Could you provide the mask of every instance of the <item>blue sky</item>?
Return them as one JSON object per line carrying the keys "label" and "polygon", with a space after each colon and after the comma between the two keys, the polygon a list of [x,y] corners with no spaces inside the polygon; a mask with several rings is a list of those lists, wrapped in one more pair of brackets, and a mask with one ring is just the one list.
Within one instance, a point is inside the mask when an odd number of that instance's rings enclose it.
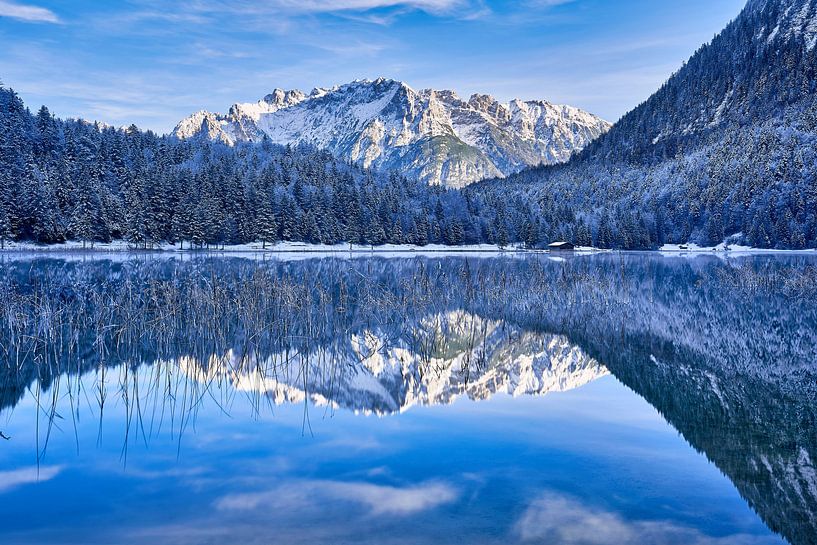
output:
{"label": "blue sky", "polygon": [[645,0],[341,0],[199,0],[180,2],[157,0],[102,1],[94,0],[0,0],[0,81],[18,91],[32,110],[44,103],[59,116],[97,119],[118,125],[133,123],[160,132],[170,131],[178,120],[196,110],[226,111],[231,103],[255,101],[276,87],[309,89],[382,76],[402,80],[416,88],[452,88],[463,96],[482,91],[503,100],[539,98],[576,105],[613,121],[646,98],[699,47],[737,15],[746,0],[688,0],[684,2]]}

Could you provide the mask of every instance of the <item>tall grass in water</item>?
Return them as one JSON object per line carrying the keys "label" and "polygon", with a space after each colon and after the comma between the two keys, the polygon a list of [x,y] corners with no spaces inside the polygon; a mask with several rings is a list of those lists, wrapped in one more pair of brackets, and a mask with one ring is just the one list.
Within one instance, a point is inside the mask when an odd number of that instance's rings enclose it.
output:
{"label": "tall grass in water", "polygon": [[[127,403],[129,438],[144,439],[165,428],[179,435],[191,425],[204,399],[214,402],[228,412],[238,392],[238,380],[257,411],[277,400],[276,382],[300,386],[303,395],[305,432],[308,428],[308,404],[320,395],[330,411],[336,382],[353,357],[367,366],[396,345],[417,356],[421,364],[411,369],[396,392],[449,371],[441,366],[445,356],[457,351],[464,353],[458,372],[465,383],[492,363],[484,357],[489,340],[486,320],[528,331],[561,334],[580,339],[645,322],[645,311],[662,318],[678,316],[678,294],[688,294],[690,308],[699,304],[699,293],[689,290],[703,280],[702,297],[734,286],[735,279],[759,277],[758,285],[774,275],[794,275],[785,267],[767,271],[748,265],[745,271],[722,264],[714,265],[714,274],[702,274],[698,265],[675,261],[672,267],[662,262],[633,263],[617,256],[556,262],[538,258],[475,260],[461,258],[349,261],[329,259],[289,263],[220,259],[74,263],[57,261],[9,262],[0,270],[0,394],[0,409],[14,405],[30,386],[44,409],[39,414],[52,415],[58,396],[67,396],[72,405],[87,397],[96,400],[100,417],[113,391]],[[135,369],[153,363],[148,384],[136,380]],[[79,391],[86,382],[77,378],[92,371],[96,378],[93,392]],[[48,418],[42,435],[47,437],[54,418]],[[797,280],[788,285],[806,286],[808,282]]]}
{"label": "tall grass in water", "polygon": [[[488,267],[484,261],[452,260],[365,261],[353,262],[324,260],[301,263],[256,263],[239,260],[163,261],[136,261],[120,264],[101,261],[78,263],[54,261],[8,262],[0,274],[0,388],[0,408],[14,405],[31,385],[41,394],[48,392],[53,399],[66,394],[73,403],[90,394],[102,414],[114,385],[127,403],[136,437],[148,435],[164,423],[175,432],[185,430],[205,397],[228,408],[236,391],[228,384],[238,376],[273,381],[280,377],[303,386],[306,407],[309,385],[322,384],[322,393],[330,392],[346,357],[371,358],[398,341],[424,361],[417,373],[443,373],[433,362],[449,350],[452,333],[466,347],[465,371],[486,365],[475,349],[485,341],[485,325],[471,321],[451,322],[441,318],[454,310],[501,319],[543,311],[550,305],[587,296],[576,284],[597,281],[591,271],[565,272],[533,262],[520,273],[512,262]],[[146,363],[156,364],[149,390],[140,392],[133,370]],[[380,346],[362,346],[350,353],[349,338],[377,330]],[[97,376],[94,392],[80,392],[83,382],[76,378],[91,371]],[[197,382],[189,382],[180,363],[194,361],[198,366]],[[158,405],[169,399],[180,401],[172,410]],[[269,398],[259,396],[253,400],[259,410]]]}

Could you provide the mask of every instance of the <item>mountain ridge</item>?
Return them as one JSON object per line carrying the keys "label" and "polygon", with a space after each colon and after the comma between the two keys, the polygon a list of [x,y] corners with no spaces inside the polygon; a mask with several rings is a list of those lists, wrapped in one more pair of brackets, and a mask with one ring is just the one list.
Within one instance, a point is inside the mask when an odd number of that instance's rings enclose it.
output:
{"label": "mountain ridge", "polygon": [[504,177],[533,165],[562,163],[608,129],[611,124],[573,106],[555,105],[543,100],[499,102],[490,95],[474,94],[465,101],[455,91],[427,89],[417,91],[401,81],[379,78],[375,80],[359,80],[329,88],[315,88],[308,94],[298,90],[277,89],[255,103],[235,103],[224,115],[201,110],[180,121],[171,134],[181,139],[202,137],[231,145],[241,142],[258,142],[267,139],[276,144],[309,144],[366,167],[400,171],[433,184],[460,187],[487,177]]}

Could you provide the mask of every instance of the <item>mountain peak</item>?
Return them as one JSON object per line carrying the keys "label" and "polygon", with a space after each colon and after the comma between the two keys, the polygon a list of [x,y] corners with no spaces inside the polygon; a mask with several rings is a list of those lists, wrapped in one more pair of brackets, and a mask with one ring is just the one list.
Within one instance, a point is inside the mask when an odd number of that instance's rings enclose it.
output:
{"label": "mountain peak", "polygon": [[262,100],[268,104],[281,106],[294,104],[306,98],[305,94],[299,90],[291,90],[287,91],[276,87],[273,92],[265,96]]}

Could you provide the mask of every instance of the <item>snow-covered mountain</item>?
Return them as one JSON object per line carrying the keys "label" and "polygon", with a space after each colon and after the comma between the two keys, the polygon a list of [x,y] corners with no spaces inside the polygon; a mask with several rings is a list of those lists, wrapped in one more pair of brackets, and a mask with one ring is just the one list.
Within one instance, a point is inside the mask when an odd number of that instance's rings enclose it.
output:
{"label": "snow-covered mountain", "polygon": [[361,80],[329,89],[319,88],[308,94],[277,89],[256,103],[234,104],[226,115],[200,111],[181,121],[173,131],[178,138],[204,137],[232,144],[239,142],[257,142],[266,137],[278,144],[309,144],[368,167],[398,171],[437,184],[458,187],[489,177],[503,177],[533,165],[561,163],[607,130],[611,124],[591,114],[570,106],[555,105],[548,102],[514,100],[504,105],[489,95],[474,95],[465,101],[452,91],[415,90],[402,82],[381,78],[373,81]]}
{"label": "snow-covered mountain", "polygon": [[[569,341],[565,336],[528,332],[499,321],[484,319],[469,313],[455,311],[424,319],[412,335],[396,339],[386,331],[368,330],[341,340],[334,347],[303,354],[296,351],[266,355],[262,358],[230,350],[223,356],[213,356],[205,362],[193,357],[182,357],[178,359],[179,368],[193,379],[202,383],[227,381],[234,389],[265,395],[277,404],[302,402],[306,399],[316,405],[328,405],[367,414],[387,414],[404,411],[413,406],[449,404],[462,395],[475,400],[486,400],[499,393],[511,395],[538,395],[575,389],[609,374],[606,368]],[[414,347],[407,340],[422,335],[425,341]]]}

